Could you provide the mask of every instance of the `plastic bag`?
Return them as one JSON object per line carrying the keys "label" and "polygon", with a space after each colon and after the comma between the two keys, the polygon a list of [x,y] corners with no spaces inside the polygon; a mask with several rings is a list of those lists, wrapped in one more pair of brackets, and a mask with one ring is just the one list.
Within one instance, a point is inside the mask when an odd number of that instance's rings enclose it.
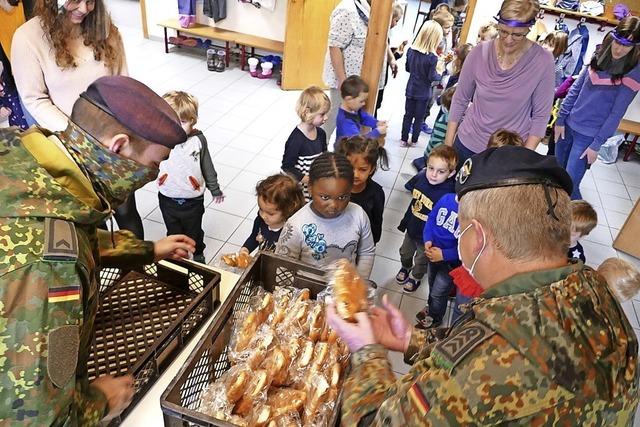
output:
{"label": "plastic bag", "polygon": [[615,135],[608,139],[601,147],[598,154],[598,160],[599,160],[606,164],[611,164],[616,162],[618,157],[618,153],[619,147],[624,141],[624,135]]}

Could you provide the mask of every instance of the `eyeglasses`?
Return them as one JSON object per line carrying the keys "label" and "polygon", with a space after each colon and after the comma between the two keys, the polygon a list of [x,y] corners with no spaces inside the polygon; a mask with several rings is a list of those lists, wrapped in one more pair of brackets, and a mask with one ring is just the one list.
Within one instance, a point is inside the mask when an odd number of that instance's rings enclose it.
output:
{"label": "eyeglasses", "polygon": [[523,33],[517,33],[511,32],[498,28],[498,34],[501,39],[507,39],[507,37],[511,36],[514,41],[520,41],[524,39],[527,35],[529,33],[529,29],[527,32]]}

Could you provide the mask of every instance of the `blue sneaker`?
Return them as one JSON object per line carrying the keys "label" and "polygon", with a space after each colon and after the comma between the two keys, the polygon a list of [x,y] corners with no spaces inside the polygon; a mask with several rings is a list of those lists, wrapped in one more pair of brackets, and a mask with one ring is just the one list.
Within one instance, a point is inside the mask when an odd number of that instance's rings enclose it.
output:
{"label": "blue sneaker", "polygon": [[403,290],[406,293],[412,293],[416,291],[420,285],[421,284],[420,280],[416,280],[412,278],[408,278],[408,279],[404,285]]}
{"label": "blue sneaker", "polygon": [[427,134],[432,134],[433,130],[431,127],[430,127],[425,123],[424,122],[421,126],[421,131]]}
{"label": "blue sneaker", "polygon": [[406,269],[407,268],[402,267],[395,277],[396,283],[400,285],[404,285],[407,281],[409,277],[410,270]]}

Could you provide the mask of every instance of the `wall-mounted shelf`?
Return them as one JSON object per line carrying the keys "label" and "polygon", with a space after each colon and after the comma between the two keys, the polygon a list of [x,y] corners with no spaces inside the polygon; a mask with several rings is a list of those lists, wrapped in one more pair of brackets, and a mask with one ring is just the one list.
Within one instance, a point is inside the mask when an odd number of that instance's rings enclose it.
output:
{"label": "wall-mounted shelf", "polygon": [[617,19],[610,17],[602,16],[595,16],[583,13],[577,11],[573,11],[555,7],[546,5],[540,5],[541,11],[552,14],[580,20],[583,19],[588,22],[599,24],[602,26],[608,25],[609,26],[617,26],[619,22]]}

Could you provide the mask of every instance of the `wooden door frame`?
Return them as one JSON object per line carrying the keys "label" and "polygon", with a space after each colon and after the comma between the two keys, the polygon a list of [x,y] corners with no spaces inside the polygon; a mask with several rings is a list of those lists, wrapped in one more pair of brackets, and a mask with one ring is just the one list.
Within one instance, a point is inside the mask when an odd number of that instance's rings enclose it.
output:
{"label": "wooden door frame", "polygon": [[467,12],[465,18],[462,29],[459,36],[459,44],[467,43],[467,39],[468,35],[471,25],[473,16],[477,2],[477,0],[469,0],[468,3]]}
{"label": "wooden door frame", "polygon": [[142,26],[143,38],[148,39],[149,37],[147,21],[146,6],[146,1],[144,0],[139,0],[140,4]]}
{"label": "wooden door frame", "polygon": [[385,55],[387,55],[387,42],[392,10],[392,2],[389,0],[371,0],[371,10],[365,46],[364,57],[361,70],[361,77],[369,86],[369,94],[365,108],[370,114],[374,114],[378,93],[378,87],[380,76],[384,72],[383,68],[385,61]]}

